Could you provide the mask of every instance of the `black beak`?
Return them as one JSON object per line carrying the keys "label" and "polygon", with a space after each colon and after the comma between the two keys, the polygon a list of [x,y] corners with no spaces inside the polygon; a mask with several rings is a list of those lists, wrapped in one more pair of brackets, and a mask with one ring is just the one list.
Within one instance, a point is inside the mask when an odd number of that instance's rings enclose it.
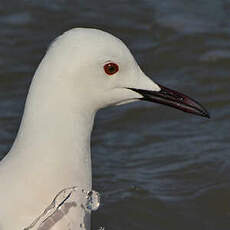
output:
{"label": "black beak", "polygon": [[142,95],[144,97],[139,99],[141,100],[153,102],[154,102],[166,105],[181,110],[185,112],[194,114],[209,118],[210,118],[210,116],[206,109],[199,103],[198,102],[183,94],[165,87],[158,84],[158,85],[161,89],[161,90],[157,92],[156,91],[142,90],[144,89],[128,88]]}

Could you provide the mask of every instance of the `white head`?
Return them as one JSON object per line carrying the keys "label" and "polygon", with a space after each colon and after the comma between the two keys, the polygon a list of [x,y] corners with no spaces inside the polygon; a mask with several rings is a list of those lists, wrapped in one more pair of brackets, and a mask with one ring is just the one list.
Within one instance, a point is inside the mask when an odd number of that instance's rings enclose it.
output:
{"label": "white head", "polygon": [[160,91],[159,86],[149,79],[141,70],[127,47],[122,41],[108,33],[94,29],[77,28],[66,32],[55,40],[51,45],[47,53],[47,58],[52,61],[53,65],[56,70],[56,77],[68,82],[71,86],[75,86],[76,97],[82,96],[85,102],[97,107],[97,109],[110,105],[124,103],[142,97],[141,95],[126,88],[138,88],[156,91]]}
{"label": "white head", "polygon": [[[46,69],[43,65],[40,71],[45,71],[49,72],[49,78],[54,80],[55,88],[57,82],[64,88],[66,92],[72,92],[71,97],[76,97],[82,101],[85,106],[89,106],[95,110],[111,105],[117,105],[141,99],[164,104],[180,109],[184,111],[201,115],[206,116],[207,112],[193,101],[184,95],[166,88],[155,83],[144,74],[138,65],[127,47],[122,41],[108,33],[95,29],[77,28],[66,32],[55,40],[51,45],[42,63],[48,64]],[[193,108],[188,109],[191,104]]]}

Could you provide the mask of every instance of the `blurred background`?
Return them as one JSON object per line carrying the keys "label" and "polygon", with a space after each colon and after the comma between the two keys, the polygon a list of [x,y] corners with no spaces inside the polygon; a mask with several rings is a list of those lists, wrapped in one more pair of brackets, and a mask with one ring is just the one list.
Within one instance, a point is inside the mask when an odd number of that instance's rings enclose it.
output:
{"label": "blurred background", "polygon": [[73,27],[93,27],[107,31],[122,39],[129,47],[144,72],[157,82],[182,92],[200,101],[210,111],[211,119],[193,116],[170,108],[145,102],[140,102],[114,108],[109,108],[98,112],[92,137],[93,181],[93,189],[101,193],[102,198],[101,207],[92,216],[92,230],[96,230],[102,227],[106,230],[226,230],[230,230],[230,69],[230,0],[144,0],[140,1],[134,0],[99,1],[87,0],[0,0],[0,160],[7,153],[12,144],[19,126],[28,89],[35,70],[44,55],[49,44],[56,36]]}

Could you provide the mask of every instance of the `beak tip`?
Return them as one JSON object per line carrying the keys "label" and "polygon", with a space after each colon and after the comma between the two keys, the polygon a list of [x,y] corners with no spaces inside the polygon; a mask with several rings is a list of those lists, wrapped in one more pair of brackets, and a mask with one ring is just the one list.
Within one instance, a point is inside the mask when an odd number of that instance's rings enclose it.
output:
{"label": "beak tip", "polygon": [[210,119],[211,117],[209,112],[201,105],[201,110],[199,111],[203,113],[201,114],[199,114],[206,118]]}

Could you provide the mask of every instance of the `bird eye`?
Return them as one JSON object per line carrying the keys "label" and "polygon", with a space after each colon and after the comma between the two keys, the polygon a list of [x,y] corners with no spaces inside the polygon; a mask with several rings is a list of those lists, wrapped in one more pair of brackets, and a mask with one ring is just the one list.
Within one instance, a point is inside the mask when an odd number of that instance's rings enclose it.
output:
{"label": "bird eye", "polygon": [[112,75],[116,73],[117,71],[118,73],[119,67],[116,63],[111,63],[113,62],[109,63],[108,63],[104,65],[104,70],[107,75]]}

